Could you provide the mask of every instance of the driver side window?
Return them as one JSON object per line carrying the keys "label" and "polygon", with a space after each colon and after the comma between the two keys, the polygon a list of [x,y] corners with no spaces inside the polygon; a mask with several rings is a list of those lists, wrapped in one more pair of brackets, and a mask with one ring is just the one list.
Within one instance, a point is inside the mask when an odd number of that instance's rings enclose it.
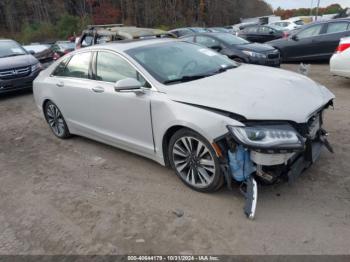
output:
{"label": "driver side window", "polygon": [[106,52],[98,52],[97,56],[96,71],[96,80],[114,83],[120,80],[127,78],[132,78],[136,79],[145,87],[151,87],[144,78],[124,59],[117,55]]}
{"label": "driver side window", "polygon": [[301,39],[305,38],[312,37],[319,35],[323,26],[324,25],[320,24],[308,28],[302,31],[297,34],[298,38]]}

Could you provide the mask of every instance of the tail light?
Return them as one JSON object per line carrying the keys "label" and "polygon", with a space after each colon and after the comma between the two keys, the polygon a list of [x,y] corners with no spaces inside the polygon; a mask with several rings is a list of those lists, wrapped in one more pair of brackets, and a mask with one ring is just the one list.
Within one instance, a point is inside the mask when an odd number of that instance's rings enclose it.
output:
{"label": "tail light", "polygon": [[346,50],[350,47],[350,43],[341,42],[337,48],[336,51],[336,53],[341,53]]}
{"label": "tail light", "polygon": [[283,32],[283,38],[288,38],[289,37],[289,33],[287,32]]}

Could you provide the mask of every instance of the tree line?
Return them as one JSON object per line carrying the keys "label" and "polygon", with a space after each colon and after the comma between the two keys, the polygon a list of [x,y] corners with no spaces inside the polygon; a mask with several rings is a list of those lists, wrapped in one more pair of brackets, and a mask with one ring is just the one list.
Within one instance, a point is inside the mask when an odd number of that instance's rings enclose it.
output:
{"label": "tree line", "polygon": [[39,41],[43,38],[64,38],[75,33],[79,33],[86,25],[92,23],[96,24],[119,23],[144,27],[153,27],[167,29],[183,26],[220,26],[234,24],[240,21],[240,18],[260,16],[272,14],[272,7],[262,0],[149,0],[0,0],[0,36],[12,36],[25,42],[32,41]]}
{"label": "tree line", "polygon": [[[283,9],[279,7],[275,10],[274,14],[278,16],[281,16],[282,19],[287,19],[291,17],[299,16],[303,16],[316,15],[317,11],[316,12],[316,8],[309,8],[289,9]],[[318,15],[335,14],[340,13],[344,10],[343,9],[339,4],[333,4],[328,6],[323,8],[324,7],[319,8],[318,13]]]}

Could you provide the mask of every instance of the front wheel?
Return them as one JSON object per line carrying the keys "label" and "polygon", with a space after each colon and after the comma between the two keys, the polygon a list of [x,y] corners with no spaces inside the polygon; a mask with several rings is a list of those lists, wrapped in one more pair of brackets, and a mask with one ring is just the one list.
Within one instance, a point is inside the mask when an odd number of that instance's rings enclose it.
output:
{"label": "front wheel", "polygon": [[177,131],[170,140],[168,153],[171,165],[175,172],[186,185],[195,190],[203,192],[213,192],[218,190],[223,185],[224,179],[220,169],[219,160],[213,148],[207,140],[198,134],[188,129],[182,129]]}

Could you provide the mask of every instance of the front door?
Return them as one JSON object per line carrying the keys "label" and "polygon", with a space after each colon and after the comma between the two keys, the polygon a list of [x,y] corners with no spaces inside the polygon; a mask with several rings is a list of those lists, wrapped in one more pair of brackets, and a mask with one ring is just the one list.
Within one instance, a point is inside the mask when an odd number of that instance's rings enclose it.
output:
{"label": "front door", "polygon": [[[91,81],[95,84],[90,91],[87,101],[91,114],[91,121],[93,121],[94,131],[100,135],[106,140],[111,140],[120,146],[132,151],[140,151],[144,154],[154,154],[154,149],[150,105],[153,92],[146,81],[132,65],[122,57],[114,52],[102,51],[95,54],[94,65],[94,80]],[[116,82],[126,78],[134,78],[140,81],[146,89],[144,93],[126,92],[116,92],[114,88]]]}

